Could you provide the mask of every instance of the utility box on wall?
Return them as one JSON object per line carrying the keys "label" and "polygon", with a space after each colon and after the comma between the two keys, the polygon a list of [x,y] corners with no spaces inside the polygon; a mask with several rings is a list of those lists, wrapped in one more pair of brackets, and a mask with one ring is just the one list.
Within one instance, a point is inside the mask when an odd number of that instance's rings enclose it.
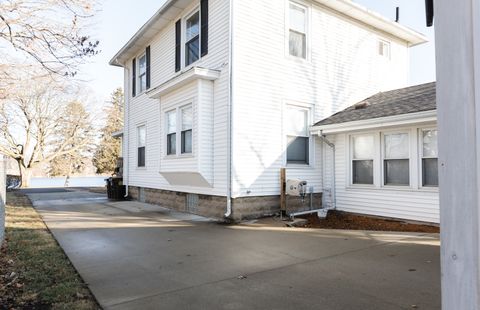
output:
{"label": "utility box on wall", "polygon": [[2,244],[4,240],[5,224],[5,215],[6,193],[6,161],[4,157],[0,155],[0,245]]}

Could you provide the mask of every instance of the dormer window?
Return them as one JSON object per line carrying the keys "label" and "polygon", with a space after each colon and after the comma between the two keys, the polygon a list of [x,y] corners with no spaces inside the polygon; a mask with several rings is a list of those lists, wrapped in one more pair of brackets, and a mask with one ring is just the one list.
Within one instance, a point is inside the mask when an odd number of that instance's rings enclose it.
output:
{"label": "dormer window", "polygon": [[185,66],[188,66],[193,63],[199,59],[200,51],[200,33],[199,31],[200,27],[199,11],[197,11],[186,19],[186,24],[185,59]]}

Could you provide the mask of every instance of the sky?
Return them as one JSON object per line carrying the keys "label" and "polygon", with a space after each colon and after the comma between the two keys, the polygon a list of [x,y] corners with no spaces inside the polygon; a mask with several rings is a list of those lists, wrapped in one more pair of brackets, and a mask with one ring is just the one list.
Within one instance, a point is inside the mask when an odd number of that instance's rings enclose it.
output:
{"label": "sky", "polygon": [[[161,7],[165,0],[154,1],[150,0],[104,0],[101,10],[95,17],[93,32],[95,39],[99,39],[101,43],[101,53],[92,59],[82,68],[80,77],[87,82],[94,94],[99,100],[106,101],[115,88],[123,86],[123,69],[108,65],[109,61],[115,54],[156,11]],[[415,85],[435,80],[435,65],[434,34],[433,27],[429,28],[425,27],[425,9],[423,0],[354,0],[356,2],[372,11],[377,12],[391,20],[395,20],[395,8],[400,6],[400,23],[427,36],[429,42],[425,44],[411,48],[410,55],[409,85]]]}

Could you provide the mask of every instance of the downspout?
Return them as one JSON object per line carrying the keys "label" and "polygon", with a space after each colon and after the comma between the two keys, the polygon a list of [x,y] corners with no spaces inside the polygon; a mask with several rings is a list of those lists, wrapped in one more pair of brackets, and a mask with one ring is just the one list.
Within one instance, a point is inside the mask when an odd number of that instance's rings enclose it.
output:
{"label": "downspout", "polygon": [[[124,175],[123,177],[126,190],[124,198],[127,198],[129,194],[129,132],[130,128],[129,123],[129,106],[130,102],[129,97],[130,93],[129,86],[130,71],[127,66],[123,68],[126,72],[126,77],[124,81],[124,101],[125,105],[124,110],[124,132],[123,136],[124,142],[124,148],[123,152],[124,162],[123,164],[124,168]],[[125,181],[126,178],[126,183]]]}
{"label": "downspout", "polygon": [[[324,134],[320,131],[318,135],[322,142],[327,145],[332,149],[333,155],[333,203],[333,208],[331,209],[336,209],[336,174],[335,167],[336,151],[335,144],[328,140]],[[322,170],[322,174],[326,173]],[[324,158],[322,162],[326,159]]]}
{"label": "downspout", "polygon": [[233,0],[230,0],[229,15],[229,85],[228,83],[229,91],[229,97],[227,110],[227,177],[227,205],[226,212],[224,215],[225,218],[231,218],[232,214],[232,149],[233,145],[232,140],[233,136],[232,131],[232,120],[233,112],[232,114],[233,88],[233,62],[232,64],[233,55]]}

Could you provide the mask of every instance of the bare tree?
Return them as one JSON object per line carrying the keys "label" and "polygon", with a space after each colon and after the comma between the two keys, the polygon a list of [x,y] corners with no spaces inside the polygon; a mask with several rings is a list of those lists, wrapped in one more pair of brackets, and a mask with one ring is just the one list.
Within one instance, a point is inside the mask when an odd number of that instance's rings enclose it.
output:
{"label": "bare tree", "polygon": [[72,103],[67,94],[72,93],[72,89],[62,88],[57,84],[48,83],[42,80],[33,82],[28,86],[20,84],[12,94],[0,107],[0,153],[10,157],[17,161],[22,178],[22,187],[28,187],[32,169],[49,163],[56,159],[66,155],[75,156],[79,152],[83,152],[92,141],[93,130],[87,115],[79,115],[83,113],[79,103]]}
{"label": "bare tree", "polygon": [[[82,103],[78,101],[73,101],[67,104],[61,116],[59,116],[57,129],[52,140],[53,148],[53,153],[61,153],[49,162],[49,171],[52,176],[64,176],[68,179],[73,174],[82,172],[87,164],[91,159],[94,142],[93,129],[89,114]],[[73,151],[65,152],[60,149],[66,140],[68,144],[64,149]]]}
{"label": "bare tree", "polygon": [[107,118],[105,126],[101,130],[101,140],[93,158],[93,161],[98,173],[113,173],[116,166],[116,160],[119,156],[120,150],[120,140],[112,137],[112,134],[122,129],[123,125],[123,106],[124,96],[122,88],[117,88],[112,94],[110,104],[105,110],[105,114]]}
{"label": "bare tree", "polygon": [[[7,48],[0,48],[0,59],[5,60],[7,55],[13,55],[12,50],[19,57],[25,56],[37,63],[45,70],[56,75],[72,76],[76,74],[78,66],[88,57],[98,53],[98,41],[91,41],[89,35],[85,33],[85,23],[94,12],[95,0],[0,0],[0,44]],[[9,64],[6,62],[0,61],[0,66]]]}

